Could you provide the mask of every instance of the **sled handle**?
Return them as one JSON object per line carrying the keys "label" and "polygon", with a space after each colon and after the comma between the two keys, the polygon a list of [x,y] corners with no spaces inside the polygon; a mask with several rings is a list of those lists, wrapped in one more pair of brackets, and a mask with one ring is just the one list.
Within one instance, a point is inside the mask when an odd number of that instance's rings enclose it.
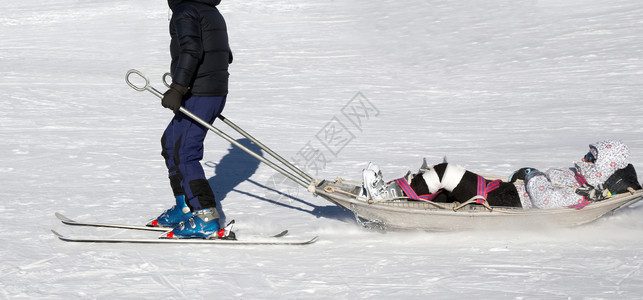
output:
{"label": "sled handle", "polygon": [[170,88],[170,83],[168,83],[167,78],[169,77],[171,80],[171,73],[169,72],[167,72],[163,74],[162,79],[164,85],[168,88]]}
{"label": "sled handle", "polygon": [[[143,73],[135,69],[130,69],[126,74],[126,83],[132,88],[137,91],[144,91],[146,90],[150,92],[160,98],[163,98],[163,94],[156,89],[150,85],[149,80]],[[144,86],[138,86],[131,81],[130,78],[134,73],[144,79],[145,83]]]}
{"label": "sled handle", "polygon": [[[238,142],[222,131],[201,119],[188,110],[181,106],[179,111],[198,123],[221,137],[275,170],[307,189],[314,189],[312,178],[308,175],[294,166],[260,143],[256,139],[219,114],[219,117],[225,123],[255,143],[292,170],[304,178],[307,182],[282,168],[271,161],[261,156]],[[135,69],[131,69],[126,74],[126,83],[136,91],[148,91],[162,99],[165,96],[149,84],[149,79],[141,72]],[[133,73],[145,79],[145,85],[142,87],[136,85],[130,81],[130,77]],[[167,86],[166,78],[170,73],[163,74],[163,81]]]}
{"label": "sled handle", "polygon": [[[311,183],[314,179],[309,175],[286,160],[271,149],[263,144],[251,135],[222,115],[219,115],[218,118],[239,133],[261,148],[280,162]],[[138,70],[133,69],[128,71],[126,77],[127,83],[133,88],[138,91],[150,90],[153,94],[157,90],[149,85],[149,81],[147,77]],[[144,78],[146,83],[144,87],[138,87],[131,83],[128,77],[132,74],[136,74]],[[171,76],[171,72],[165,72],[162,77],[162,82],[166,87],[170,88]],[[163,95],[156,94],[161,99]]]}

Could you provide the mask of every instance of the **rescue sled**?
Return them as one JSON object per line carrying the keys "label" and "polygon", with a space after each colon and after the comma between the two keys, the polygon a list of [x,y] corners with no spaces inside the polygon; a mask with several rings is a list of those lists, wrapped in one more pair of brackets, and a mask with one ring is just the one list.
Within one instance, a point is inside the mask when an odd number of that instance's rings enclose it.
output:
{"label": "rescue sled", "polygon": [[[592,222],[603,216],[641,200],[643,196],[643,190],[615,195],[598,202],[593,202],[581,209],[564,207],[555,209],[529,209],[502,207],[491,207],[482,202],[471,200],[464,203],[440,203],[398,199],[391,201],[372,201],[361,196],[361,182],[346,183],[342,179],[330,180],[315,179],[283,158],[222,115],[218,116],[224,123],[248,139],[290,170],[289,171],[249,149],[225,133],[181,107],[179,111],[288,178],[305,188],[310,192],[354,213],[358,221],[365,225],[374,225],[383,229],[409,229],[433,231],[451,231],[496,228],[538,228],[544,226],[571,227]],[[148,91],[160,98],[164,95],[151,86],[147,77],[137,70],[131,70],[126,73],[126,81],[129,86],[138,91]],[[129,80],[133,74],[139,75],[145,82],[144,86],[137,86]],[[168,86],[166,78],[169,74],[165,73],[162,81]]]}
{"label": "rescue sled", "polygon": [[358,217],[383,228],[429,230],[427,231],[450,231],[484,229],[520,228],[565,227],[573,227],[592,222],[603,216],[621,208],[631,205],[643,198],[643,190],[638,190],[612,196],[599,202],[593,202],[581,209],[564,207],[555,209],[528,209],[505,207],[492,207],[478,204],[474,201],[469,201],[465,203],[439,203],[408,200],[397,200],[381,202],[376,202],[360,197],[361,185],[351,185],[338,180],[329,181],[325,180],[318,183],[315,188],[315,194],[351,211]]}

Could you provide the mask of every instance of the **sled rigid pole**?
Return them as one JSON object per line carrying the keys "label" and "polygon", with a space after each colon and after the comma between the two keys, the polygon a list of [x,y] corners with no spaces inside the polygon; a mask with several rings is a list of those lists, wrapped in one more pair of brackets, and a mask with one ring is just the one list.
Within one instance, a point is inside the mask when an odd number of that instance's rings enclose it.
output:
{"label": "sled rigid pole", "polygon": [[[307,189],[313,181],[310,176],[283,158],[236,125],[226,118],[220,115],[219,119],[255,144],[296,173],[304,178],[303,179],[291,173],[267,159],[261,156],[238,142],[228,135],[192,113],[183,107],[179,107],[179,111],[224,139],[285,176]],[[126,72],[126,83],[136,91],[148,91],[162,99],[164,95],[149,84],[148,78],[138,70],[133,69]],[[130,76],[133,74],[139,75],[145,81],[145,85],[141,87],[136,85],[130,81]],[[165,81],[166,74],[162,79]]]}
{"label": "sled rigid pole", "polygon": [[239,133],[264,150],[280,162],[289,167],[290,169],[298,174],[311,183],[313,180],[313,178],[286,160],[246,132],[231,121],[223,116],[224,115],[219,115],[218,118]]}
{"label": "sled rigid pole", "polygon": [[[218,118],[239,133],[250,140],[253,143],[261,148],[283,164],[289,167],[293,171],[303,177],[306,181],[312,182],[313,178],[286,160],[266,146],[244,130],[222,115],[219,115]],[[168,78],[171,78],[171,74],[167,71],[162,77],[163,84],[168,88],[170,88],[170,82],[168,82]],[[143,76],[142,73],[138,75]],[[132,70],[135,72],[137,70]]]}

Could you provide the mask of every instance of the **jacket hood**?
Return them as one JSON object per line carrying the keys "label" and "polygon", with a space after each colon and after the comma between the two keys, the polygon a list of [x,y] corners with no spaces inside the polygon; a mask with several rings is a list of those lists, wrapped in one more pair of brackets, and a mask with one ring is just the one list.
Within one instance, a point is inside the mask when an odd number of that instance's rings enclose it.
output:
{"label": "jacket hood", "polygon": [[605,182],[611,175],[618,170],[626,167],[629,163],[628,159],[630,152],[628,146],[617,140],[605,140],[589,145],[590,150],[597,160],[592,164],[580,161],[575,165],[579,171],[586,179],[590,184],[595,185]]}
{"label": "jacket hood", "polygon": [[179,4],[183,2],[187,2],[190,1],[204,3],[212,6],[216,6],[220,4],[221,0],[168,0],[168,5],[172,10]]}

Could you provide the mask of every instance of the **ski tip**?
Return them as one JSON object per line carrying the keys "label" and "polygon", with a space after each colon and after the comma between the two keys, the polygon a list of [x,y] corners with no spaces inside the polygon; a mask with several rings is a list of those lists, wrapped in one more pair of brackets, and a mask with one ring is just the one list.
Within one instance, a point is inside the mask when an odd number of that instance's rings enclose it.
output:
{"label": "ski tip", "polygon": [[319,236],[315,236],[315,237],[308,241],[306,244],[311,244],[317,242],[319,238]]}
{"label": "ski tip", "polygon": [[58,212],[55,212],[55,216],[60,220],[64,222],[74,222],[74,221],[65,216]]}
{"label": "ski tip", "polygon": [[63,235],[59,234],[59,233],[52,229],[51,231],[55,236],[59,238],[63,238]]}
{"label": "ski tip", "polygon": [[283,230],[283,231],[273,236],[274,237],[282,237],[288,234],[289,231],[287,230]]}

